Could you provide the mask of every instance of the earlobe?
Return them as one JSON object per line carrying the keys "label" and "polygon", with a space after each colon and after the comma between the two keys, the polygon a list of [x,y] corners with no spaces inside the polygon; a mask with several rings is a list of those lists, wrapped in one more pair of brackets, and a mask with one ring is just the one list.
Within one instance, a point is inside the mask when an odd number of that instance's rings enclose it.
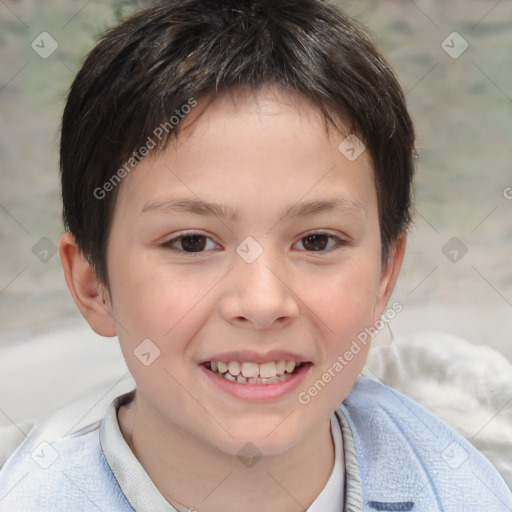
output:
{"label": "earlobe", "polygon": [[377,304],[375,309],[376,317],[373,321],[377,321],[383,313],[385,308],[394,289],[399,275],[405,253],[407,236],[404,232],[390,247],[388,259],[383,267],[378,290]]}
{"label": "earlobe", "polygon": [[108,294],[103,293],[93,268],[84,257],[76,243],[75,239],[71,233],[66,232],[60,237],[59,252],[63,267],[65,280],[74,301],[83,316],[97,334],[108,337],[116,335],[115,323],[113,318]]}

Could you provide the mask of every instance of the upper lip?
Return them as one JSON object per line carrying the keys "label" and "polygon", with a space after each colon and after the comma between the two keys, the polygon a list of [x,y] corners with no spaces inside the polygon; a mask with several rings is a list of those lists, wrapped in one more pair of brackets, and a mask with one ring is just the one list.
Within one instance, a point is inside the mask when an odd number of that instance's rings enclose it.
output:
{"label": "upper lip", "polygon": [[224,362],[231,361],[250,362],[262,364],[264,363],[282,360],[301,362],[309,362],[308,359],[300,355],[288,351],[278,350],[274,350],[263,353],[247,350],[241,350],[237,351],[233,351],[216,354],[201,360],[199,364],[203,364],[207,362]]}

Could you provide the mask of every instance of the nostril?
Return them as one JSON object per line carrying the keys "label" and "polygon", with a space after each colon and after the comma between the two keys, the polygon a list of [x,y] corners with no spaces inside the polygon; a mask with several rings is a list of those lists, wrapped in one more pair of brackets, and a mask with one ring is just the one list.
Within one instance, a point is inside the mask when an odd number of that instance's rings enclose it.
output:
{"label": "nostril", "polygon": [[241,327],[244,326],[244,327],[251,323],[247,318],[242,316],[238,316],[233,319],[233,323]]}

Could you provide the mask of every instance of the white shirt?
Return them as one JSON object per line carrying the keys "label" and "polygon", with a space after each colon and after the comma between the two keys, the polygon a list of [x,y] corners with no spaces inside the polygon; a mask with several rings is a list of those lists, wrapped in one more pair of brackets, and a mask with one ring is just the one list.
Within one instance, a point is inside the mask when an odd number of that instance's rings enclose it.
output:
{"label": "white shirt", "polygon": [[333,439],[335,450],[335,461],[332,473],[324,488],[319,495],[307,510],[307,512],[339,512],[343,510],[344,498],[344,476],[345,472],[344,463],[343,438],[339,421],[336,415],[332,414],[330,419],[331,423],[331,434]]}

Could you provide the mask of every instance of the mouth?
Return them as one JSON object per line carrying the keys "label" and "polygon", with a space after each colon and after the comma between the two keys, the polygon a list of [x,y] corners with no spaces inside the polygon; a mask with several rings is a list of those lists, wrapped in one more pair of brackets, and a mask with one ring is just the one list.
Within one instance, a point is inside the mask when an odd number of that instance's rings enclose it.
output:
{"label": "mouth", "polygon": [[271,361],[259,364],[255,362],[243,361],[207,361],[202,364],[206,369],[218,376],[232,382],[249,385],[262,385],[277,384],[285,381],[297,374],[302,367],[311,365],[311,363],[283,359],[281,360]]}

